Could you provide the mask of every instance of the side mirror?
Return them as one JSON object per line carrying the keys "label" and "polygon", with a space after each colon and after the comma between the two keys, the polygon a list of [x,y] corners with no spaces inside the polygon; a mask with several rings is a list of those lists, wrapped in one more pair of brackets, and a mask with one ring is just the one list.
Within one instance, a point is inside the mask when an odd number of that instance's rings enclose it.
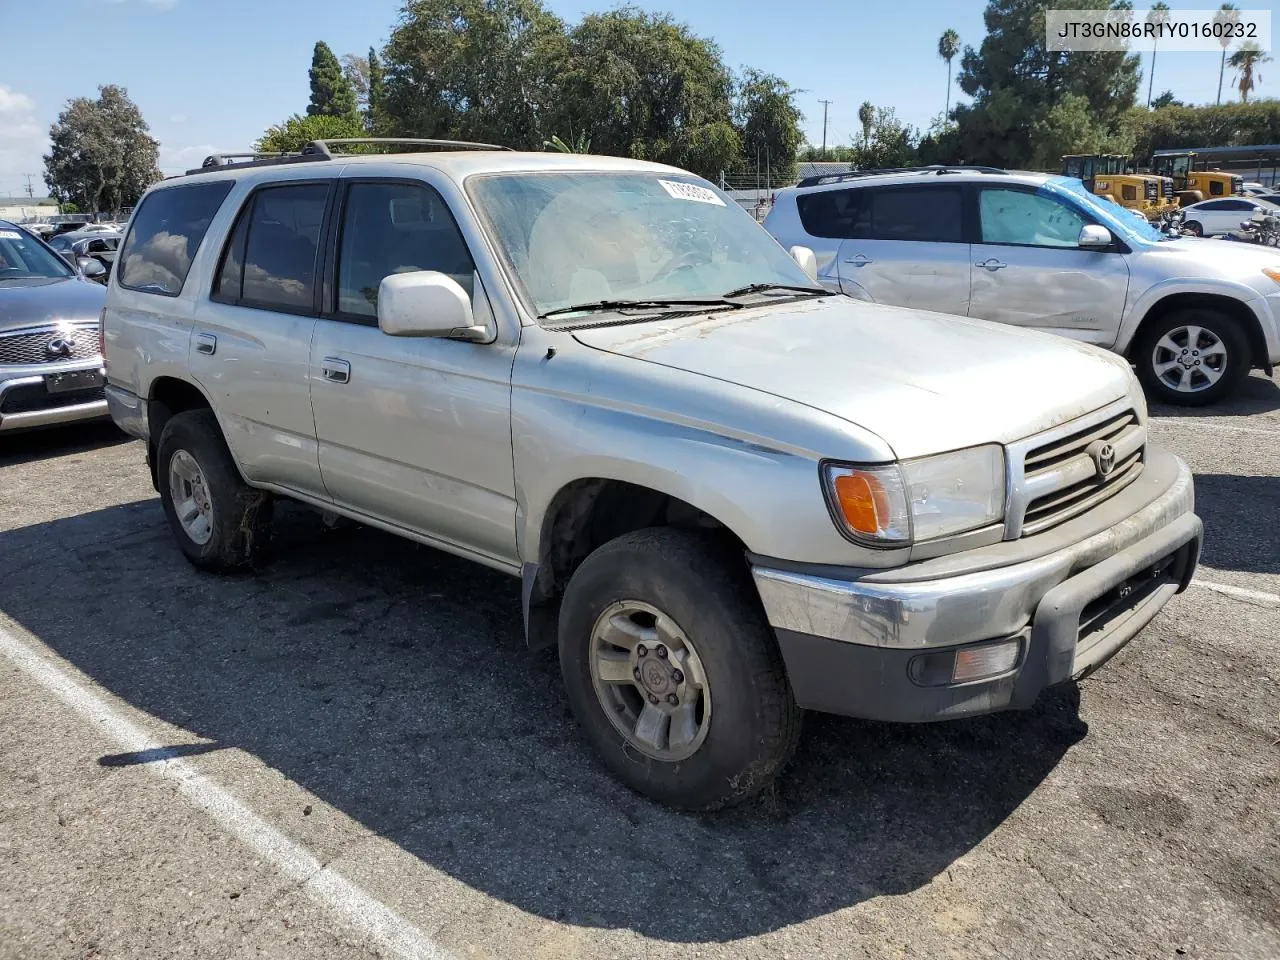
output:
{"label": "side mirror", "polygon": [[1108,229],[1100,225],[1091,224],[1083,226],[1078,238],[1078,247],[1082,249],[1101,249],[1109,247],[1114,243],[1114,238]]}
{"label": "side mirror", "polygon": [[59,251],[59,255],[74,269],[79,270],[80,268],[77,256],[73,250],[69,249],[65,250]]}
{"label": "side mirror", "polygon": [[810,280],[817,282],[817,266],[816,257],[812,249],[798,244],[790,248],[789,253]]}
{"label": "side mirror", "polygon": [[454,338],[486,343],[494,337],[489,327],[475,324],[471,300],[460,284],[445,274],[435,271],[415,271],[386,276],[380,283],[377,307],[379,329],[389,336]]}
{"label": "side mirror", "polygon": [[90,257],[80,257],[76,260],[76,264],[81,274],[88,279],[100,279],[108,273],[105,267],[100,261]]}

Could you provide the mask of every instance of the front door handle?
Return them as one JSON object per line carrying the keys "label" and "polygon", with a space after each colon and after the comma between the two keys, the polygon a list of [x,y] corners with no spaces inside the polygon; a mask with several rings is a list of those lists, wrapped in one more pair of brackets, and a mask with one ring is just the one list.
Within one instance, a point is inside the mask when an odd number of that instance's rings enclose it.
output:
{"label": "front door handle", "polygon": [[862,254],[857,254],[855,257],[845,258],[844,262],[860,267],[875,262],[871,259]]}
{"label": "front door handle", "polygon": [[993,272],[1000,269],[1005,268],[1007,264],[995,258],[988,258],[987,260],[975,262],[975,265]]}
{"label": "front door handle", "polygon": [[213,355],[216,350],[217,338],[213,334],[201,333],[196,335],[196,349],[198,353],[206,355]]}
{"label": "front door handle", "polygon": [[350,364],[346,361],[339,358],[327,357],[322,360],[321,370],[323,378],[329,382],[343,384],[348,383],[350,378]]}

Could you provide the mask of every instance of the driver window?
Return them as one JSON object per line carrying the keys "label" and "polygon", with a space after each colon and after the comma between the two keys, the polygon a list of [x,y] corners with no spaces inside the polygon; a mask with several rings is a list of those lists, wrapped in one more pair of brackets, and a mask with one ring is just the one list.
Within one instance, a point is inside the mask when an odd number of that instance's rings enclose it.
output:
{"label": "driver window", "polygon": [[1086,223],[1083,217],[1056,199],[1028,192],[996,188],[985,188],[980,192],[979,206],[982,243],[1076,248],[1081,230]]}
{"label": "driver window", "polygon": [[371,319],[376,317],[377,297],[382,278],[397,273],[430,270],[446,274],[460,284],[470,297],[473,291],[474,262],[453,217],[438,193],[427,185],[386,182],[356,182],[349,187],[343,215],[338,262],[338,313]]}

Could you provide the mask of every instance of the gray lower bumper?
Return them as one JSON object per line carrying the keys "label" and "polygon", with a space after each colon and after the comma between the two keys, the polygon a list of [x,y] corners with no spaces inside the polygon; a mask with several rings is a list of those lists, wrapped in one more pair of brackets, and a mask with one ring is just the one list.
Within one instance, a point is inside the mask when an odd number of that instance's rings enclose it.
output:
{"label": "gray lower bumper", "polygon": [[[1119,523],[1054,552],[1010,565],[934,579],[892,583],[868,578],[840,581],[759,567],[753,570],[769,620],[775,628],[797,700],[806,708],[873,719],[923,721],[1029,706],[1045,687],[1085,674],[1100,666],[1147,624],[1174,593],[1188,586],[1198,558],[1203,526],[1194,513],[1191,473],[1183,462],[1166,454],[1169,473],[1162,492]],[[1016,640],[1019,651],[1015,667],[999,676],[961,684],[923,685],[913,680],[913,663],[926,656],[939,657],[993,640]]]}
{"label": "gray lower bumper", "polygon": [[[107,400],[100,398],[78,402],[63,402],[55,405],[50,397],[50,405],[4,413],[6,395],[11,397],[21,390],[44,390],[45,375],[30,375],[0,381],[0,432],[36,429],[108,417]],[[60,372],[67,372],[64,367]]]}

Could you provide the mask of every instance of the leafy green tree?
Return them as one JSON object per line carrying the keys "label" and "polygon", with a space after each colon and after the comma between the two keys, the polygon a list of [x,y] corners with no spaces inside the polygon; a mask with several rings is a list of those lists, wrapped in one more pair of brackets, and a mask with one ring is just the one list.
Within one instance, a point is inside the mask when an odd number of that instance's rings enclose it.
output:
{"label": "leafy green tree", "polygon": [[281,124],[270,127],[255,144],[255,150],[262,153],[296,152],[313,140],[353,138],[365,136],[365,131],[359,117],[321,115],[294,115]]}
{"label": "leafy green tree", "polygon": [[308,116],[356,117],[358,113],[356,96],[349,77],[345,74],[337,58],[327,44],[321,41],[315,44],[312,63],[309,73],[311,97],[307,110]]}
{"label": "leafy green tree", "polygon": [[1255,43],[1250,42],[1243,45],[1232,54],[1227,62],[1237,71],[1236,84],[1241,96],[1241,103],[1247,103],[1249,94],[1263,78],[1256,71],[1256,66],[1262,63],[1270,62],[1272,58],[1266,55]]}
{"label": "leafy green tree", "polygon": [[858,116],[863,132],[863,148],[868,150],[869,146],[872,128],[875,121],[876,114],[874,105],[869,101],[864,101],[860,106],[858,112]]}
{"label": "leafy green tree", "polygon": [[1171,90],[1166,90],[1152,101],[1151,106],[1152,109],[1162,109],[1171,106],[1185,106],[1185,104],[1177,99]]}
{"label": "leafy green tree", "polygon": [[960,48],[960,37],[954,29],[946,29],[938,41],[938,54],[940,58],[944,59],[947,65],[947,78],[946,97],[944,109],[944,117],[950,113],[949,102],[952,78],[952,61],[959,52]]}
{"label": "leafy green tree", "polygon": [[[959,75],[959,86],[974,102],[958,105],[953,115],[958,129],[951,148],[966,162],[1018,167],[1028,164],[1036,152],[1031,131],[1044,128],[1048,112],[1068,94],[1085,99],[1094,123],[1108,136],[1137,97],[1139,58],[1122,52],[1052,52],[1047,49],[1044,3],[1040,0],[990,0],[983,14],[988,33],[977,50],[966,46]],[[1069,0],[1072,8],[1114,10],[1119,15],[1126,13],[1121,1],[1109,5],[1106,0]]]}
{"label": "leafy green tree", "polygon": [[375,50],[371,47],[367,59],[368,90],[365,111],[365,125],[369,132],[376,135],[381,133],[386,123],[385,117],[386,107],[386,89],[383,68]]}
{"label": "leafy green tree", "polygon": [[387,134],[474,140],[538,150],[552,131],[567,131],[571,140],[581,125],[568,126],[564,118],[574,119],[574,112],[557,103],[559,74],[565,69],[567,44],[563,23],[544,8],[540,0],[408,0],[384,50],[385,100],[382,111]]}
{"label": "leafy green tree", "polygon": [[1213,21],[1216,26],[1222,28],[1219,42],[1222,49],[1220,64],[1220,71],[1215,104],[1220,104],[1228,48],[1231,42],[1230,30],[1225,29],[1237,23],[1240,15],[1237,6],[1233,3],[1228,2],[1222,4],[1220,8],[1215,14]]}
{"label": "leafy green tree", "polygon": [[351,86],[358,110],[362,111],[367,108],[369,89],[369,71],[370,67],[368,59],[354,54],[345,54],[339,59],[343,75]]}
{"label": "leafy green tree", "polygon": [[87,212],[116,211],[135,204],[147,187],[161,177],[158,167],[158,143],[149,134],[149,129],[138,108],[129,98],[125,89],[115,85],[100,86],[97,100],[82,97],[71,99],[50,129],[51,150],[44,158],[45,181],[55,199]]}
{"label": "leafy green tree", "polygon": [[751,166],[759,156],[766,163],[774,179],[787,182],[793,179],[796,153],[803,137],[800,127],[802,115],[796,103],[797,91],[778,76],[747,68],[737,88],[734,107],[734,119],[741,142],[744,163]]}
{"label": "leafy green tree", "polygon": [[862,148],[855,148],[852,162],[861,169],[892,168],[910,165],[916,161],[917,132],[912,128],[900,122],[892,108],[876,108],[873,119],[871,136]]}

